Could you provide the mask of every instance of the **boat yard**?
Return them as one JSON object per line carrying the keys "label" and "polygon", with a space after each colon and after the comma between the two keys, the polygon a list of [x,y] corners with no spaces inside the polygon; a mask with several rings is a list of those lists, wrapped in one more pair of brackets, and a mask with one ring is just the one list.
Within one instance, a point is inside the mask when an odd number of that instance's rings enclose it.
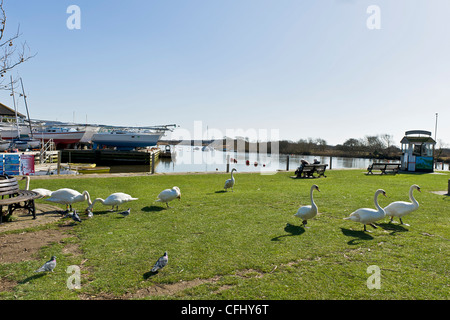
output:
{"label": "boat yard", "polygon": [[2,174],[17,175],[51,175],[109,173],[111,165],[117,165],[148,166],[150,172],[154,172],[155,162],[159,159],[161,151],[157,146],[159,139],[164,136],[167,131],[171,131],[176,128],[175,124],[143,127],[134,127],[65,123],[57,121],[33,120],[0,103],[0,170]]}
{"label": "boat yard", "polygon": [[[49,151],[43,155],[40,151],[29,151],[17,153],[0,153],[1,163],[0,170],[3,174],[16,175],[31,175],[35,176],[48,175],[64,175],[95,174],[110,173],[110,166],[124,165],[135,166],[147,166],[146,172],[155,173],[155,166],[160,157],[161,150],[156,147],[150,149],[135,151],[103,150],[81,150],[73,149]],[[10,157],[14,160],[5,160]]]}

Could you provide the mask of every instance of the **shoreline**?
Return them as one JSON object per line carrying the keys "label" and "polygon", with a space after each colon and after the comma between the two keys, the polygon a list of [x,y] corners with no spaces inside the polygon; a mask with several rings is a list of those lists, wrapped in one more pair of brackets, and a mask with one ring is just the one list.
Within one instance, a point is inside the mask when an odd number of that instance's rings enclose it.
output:
{"label": "shoreline", "polygon": [[[207,171],[203,172],[165,172],[159,173],[141,172],[119,173],[112,173],[90,174],[81,174],[75,175],[71,174],[55,175],[40,175],[30,176],[31,180],[61,179],[71,179],[98,178],[109,178],[126,177],[149,176],[166,176],[189,175],[225,175],[230,174],[230,172],[220,171]],[[426,173],[422,172],[400,172],[397,174],[441,174],[446,175],[450,174],[450,171],[442,170],[436,170],[433,172]],[[329,171],[340,171],[359,170],[366,174],[367,168],[339,168],[337,169],[329,169]],[[261,173],[263,172],[247,171],[241,171],[240,174],[250,174],[273,175],[269,172]],[[294,173],[296,170],[278,170],[272,174],[282,173]],[[19,180],[26,177],[23,175],[16,176]]]}

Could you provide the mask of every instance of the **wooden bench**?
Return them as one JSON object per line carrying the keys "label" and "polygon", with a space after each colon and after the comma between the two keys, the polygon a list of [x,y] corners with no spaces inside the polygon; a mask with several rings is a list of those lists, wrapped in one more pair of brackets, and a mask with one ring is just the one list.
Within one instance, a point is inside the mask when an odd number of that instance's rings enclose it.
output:
{"label": "wooden bench", "polygon": [[394,174],[398,173],[401,163],[373,163],[366,169],[368,170],[367,174],[373,174],[373,170],[380,170],[381,172],[381,174],[394,173]]}
{"label": "wooden bench", "polygon": [[316,173],[318,177],[322,176],[326,177],[325,173],[327,165],[329,164],[305,164],[307,165],[303,165],[301,172],[298,168],[295,172],[296,176],[296,178],[310,178],[315,177],[314,174]]}
{"label": "wooden bench", "polygon": [[0,225],[3,221],[3,206],[8,206],[7,216],[10,216],[15,210],[19,208],[23,208],[27,210],[29,214],[33,214],[33,219],[36,219],[36,213],[34,200],[42,197],[36,192],[28,190],[23,190],[19,189],[19,185],[17,180],[15,177],[11,177],[7,175],[0,175],[0,197],[1,195],[0,204]]}

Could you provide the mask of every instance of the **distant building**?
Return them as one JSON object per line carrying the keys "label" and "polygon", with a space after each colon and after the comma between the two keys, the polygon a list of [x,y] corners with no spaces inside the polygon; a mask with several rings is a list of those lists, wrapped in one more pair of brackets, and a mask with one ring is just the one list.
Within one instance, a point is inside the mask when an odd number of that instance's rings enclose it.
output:
{"label": "distant building", "polygon": [[[0,122],[8,122],[12,120],[15,121],[15,111],[12,109],[1,103],[0,104]],[[26,117],[26,116],[18,112],[17,113],[18,118],[25,119]]]}
{"label": "distant building", "polygon": [[435,140],[431,136],[431,132],[422,130],[412,130],[410,131],[406,131],[404,136],[401,141],[402,146],[401,169],[405,171],[416,172],[433,172]]}

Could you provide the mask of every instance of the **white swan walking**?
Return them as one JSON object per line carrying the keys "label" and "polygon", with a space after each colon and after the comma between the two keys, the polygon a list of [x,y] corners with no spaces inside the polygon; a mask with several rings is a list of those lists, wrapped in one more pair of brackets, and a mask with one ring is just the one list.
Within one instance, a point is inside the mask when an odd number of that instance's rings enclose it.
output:
{"label": "white swan walking", "polygon": [[72,204],[79,202],[83,202],[87,200],[89,205],[92,204],[90,196],[87,190],[82,192],[84,193],[80,193],[77,191],[72,189],[66,188],[61,189],[57,190],[52,193],[50,198],[44,200],[52,202],[66,205],[66,210],[67,212],[69,207],[72,212]]}
{"label": "white swan walking", "polygon": [[409,194],[409,198],[411,202],[399,201],[393,202],[384,208],[386,215],[391,217],[389,222],[393,222],[393,217],[399,217],[400,223],[405,225],[410,226],[408,224],[404,224],[402,220],[402,217],[418,209],[419,208],[419,204],[412,194],[414,190],[421,192],[420,186],[414,184],[410,187]]}
{"label": "white swan walking", "polygon": [[231,171],[231,178],[226,180],[225,183],[224,188],[227,192],[228,187],[229,189],[230,187],[233,193],[233,188],[235,183],[235,179],[233,175],[234,170],[235,171],[237,172],[237,171],[234,167]]}
{"label": "white swan walking", "polygon": [[297,213],[293,215],[302,219],[303,228],[307,223],[307,220],[314,218],[317,214],[318,212],[318,208],[314,201],[313,196],[313,191],[316,190],[320,192],[319,188],[317,185],[313,185],[310,190],[310,193],[311,205],[308,205],[300,207],[297,212]]}
{"label": "white swan walking", "polygon": [[181,200],[181,194],[180,189],[176,186],[175,186],[171,189],[166,189],[160,192],[156,201],[157,202],[165,202],[167,206],[168,209],[169,207],[168,203],[173,200],[177,198],[180,200]]}
{"label": "white swan walking", "polygon": [[118,192],[112,194],[105,199],[100,198],[96,198],[89,206],[86,210],[86,212],[92,210],[95,204],[95,203],[99,202],[107,206],[112,206],[111,212],[112,211],[114,211],[115,206],[117,211],[120,205],[127,202],[131,201],[138,200],[138,198],[134,198],[128,194],[120,192]]}
{"label": "white swan walking", "polygon": [[349,217],[344,218],[344,220],[349,220],[357,222],[364,224],[364,231],[367,231],[365,226],[369,223],[372,227],[377,228],[373,223],[373,222],[383,219],[385,217],[386,213],[383,208],[380,207],[378,203],[378,194],[382,194],[386,197],[386,192],[382,189],[378,189],[375,193],[374,197],[374,201],[376,209],[365,208],[361,208],[351,213]]}

